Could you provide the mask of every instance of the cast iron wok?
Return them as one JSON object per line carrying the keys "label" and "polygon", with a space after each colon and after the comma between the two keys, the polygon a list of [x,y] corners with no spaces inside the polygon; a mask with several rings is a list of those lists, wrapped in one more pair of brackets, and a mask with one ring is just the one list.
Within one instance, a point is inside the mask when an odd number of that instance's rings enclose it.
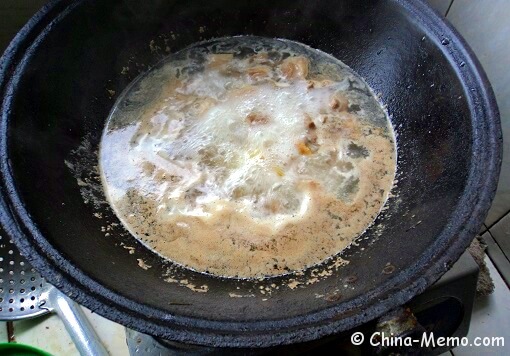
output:
{"label": "cast iron wok", "polygon": [[[492,90],[479,64],[458,34],[424,3],[420,1],[238,1],[54,1],[42,9],[15,38],[0,62],[1,125],[0,130],[1,224],[33,265],[52,283],[84,306],[106,317],[143,332],[169,339],[204,345],[243,347],[258,347],[309,340],[357,326],[405,302],[435,281],[455,262],[481,227],[494,194],[501,161],[501,133],[498,113]],[[65,163],[86,138],[91,144],[84,150],[94,155],[102,129],[116,97],[138,73],[157,62],[169,51],[175,51],[202,39],[243,34],[285,38],[304,43],[336,56],[361,74],[386,104],[398,137],[398,182],[386,208],[356,246],[341,254],[350,263],[322,281],[292,289],[285,286],[294,276],[279,277],[260,282],[218,278],[173,266],[148,250],[117,225],[105,235],[105,223],[118,221],[105,203],[98,208],[85,203],[75,176]],[[197,286],[208,285],[208,293],[199,293],[177,283],[164,281],[168,269]],[[281,287],[268,296],[258,292],[260,286],[273,283]],[[233,298],[228,295],[233,291],[248,297]],[[139,268],[139,258],[152,268]],[[124,246],[135,246],[133,255]],[[93,215],[100,208],[102,219]]]}

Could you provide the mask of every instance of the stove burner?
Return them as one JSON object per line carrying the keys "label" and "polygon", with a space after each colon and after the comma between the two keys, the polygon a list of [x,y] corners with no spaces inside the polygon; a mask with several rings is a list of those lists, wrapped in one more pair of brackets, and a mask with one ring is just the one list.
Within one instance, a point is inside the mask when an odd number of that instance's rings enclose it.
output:
{"label": "stove burner", "polygon": [[[475,296],[478,273],[478,266],[469,253],[465,252],[449,271],[423,293],[412,299],[407,305],[414,315],[419,323],[428,333],[433,332],[435,337],[462,337],[467,335]],[[376,319],[355,329],[335,335],[309,342],[262,349],[223,349],[192,345],[159,339],[126,328],[127,343],[130,355],[144,356],[161,355],[212,355],[216,354],[227,355],[261,355],[278,354],[293,355],[323,352],[330,352],[350,354],[389,354],[395,351],[403,351],[389,348],[374,348],[367,342],[360,346],[354,346],[350,341],[350,336],[355,332],[363,332],[367,341],[376,330]],[[438,354],[448,351],[449,346],[426,351]]]}

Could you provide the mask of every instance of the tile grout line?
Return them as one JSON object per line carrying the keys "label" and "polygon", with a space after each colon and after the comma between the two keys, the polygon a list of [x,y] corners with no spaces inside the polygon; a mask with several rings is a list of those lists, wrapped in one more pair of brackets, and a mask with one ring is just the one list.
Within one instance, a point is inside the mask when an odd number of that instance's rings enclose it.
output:
{"label": "tile grout line", "polygon": [[502,248],[498,242],[498,241],[494,236],[490,230],[490,228],[486,230],[492,238],[507,260],[510,262],[510,256],[507,256],[504,249]]}
{"label": "tile grout line", "polygon": [[447,9],[445,14],[445,18],[447,17],[454,2],[454,0],[452,0],[449,5]]}
{"label": "tile grout line", "polygon": [[[501,271],[501,266],[498,267],[498,265],[494,259],[490,255],[486,250],[485,255],[487,256],[494,266],[500,277],[504,282],[508,290],[510,290],[510,281],[507,282],[506,278],[503,275]],[[502,254],[509,262],[510,264],[510,261],[495,239],[489,230],[485,232],[488,233],[498,249],[500,250]]]}
{"label": "tile grout line", "polygon": [[12,321],[8,321],[6,324],[7,332],[7,343],[16,342],[14,332],[14,324]]}
{"label": "tile grout line", "polygon": [[494,222],[489,226],[490,225],[486,225],[486,226],[488,230],[493,227],[508,215],[510,215],[510,210],[507,211],[500,217]]}

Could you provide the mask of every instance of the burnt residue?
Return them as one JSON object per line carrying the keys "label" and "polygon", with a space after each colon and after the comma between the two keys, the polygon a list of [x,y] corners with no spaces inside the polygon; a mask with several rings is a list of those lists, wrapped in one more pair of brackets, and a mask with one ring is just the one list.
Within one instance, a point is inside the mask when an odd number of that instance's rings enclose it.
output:
{"label": "burnt residue", "polygon": [[353,158],[366,158],[369,156],[369,152],[367,148],[365,147],[351,142],[348,146],[348,151],[347,155]]}
{"label": "burnt residue", "polygon": [[392,274],[395,270],[396,268],[391,263],[387,263],[384,267],[382,271],[382,273],[387,275]]}

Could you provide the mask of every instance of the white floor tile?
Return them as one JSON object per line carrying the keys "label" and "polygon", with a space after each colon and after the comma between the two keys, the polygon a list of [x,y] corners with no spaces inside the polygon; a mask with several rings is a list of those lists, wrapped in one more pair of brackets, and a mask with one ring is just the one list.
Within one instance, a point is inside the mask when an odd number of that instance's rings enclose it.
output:
{"label": "white floor tile", "polygon": [[[51,315],[24,321],[19,321],[14,323],[14,334],[17,342],[31,345],[46,351],[53,355],[58,356],[62,355],[69,356],[79,356],[78,352],[58,315],[52,314]],[[92,313],[84,308],[85,313],[105,347],[106,347],[111,356],[125,356],[129,354],[126,342],[125,331],[124,327]]]}
{"label": "white floor tile", "polygon": [[494,89],[500,110],[504,141],[504,148],[503,163],[497,193],[485,223],[490,226],[510,210],[510,83],[510,22],[510,0],[454,0],[447,18],[457,29],[466,40],[474,51],[487,73]]}
{"label": "white floor tile", "polygon": [[8,342],[7,325],[7,323],[5,322],[0,322],[0,343]]}
{"label": "white floor tile", "polygon": [[452,1],[453,0],[428,0],[428,3],[441,14],[444,16],[445,16],[448,9],[449,8]]}
{"label": "white floor tile", "polygon": [[62,355],[75,356],[80,356],[66,331],[63,324],[57,316],[53,314],[32,319],[14,322],[14,334],[16,342],[36,347],[56,356]]}

